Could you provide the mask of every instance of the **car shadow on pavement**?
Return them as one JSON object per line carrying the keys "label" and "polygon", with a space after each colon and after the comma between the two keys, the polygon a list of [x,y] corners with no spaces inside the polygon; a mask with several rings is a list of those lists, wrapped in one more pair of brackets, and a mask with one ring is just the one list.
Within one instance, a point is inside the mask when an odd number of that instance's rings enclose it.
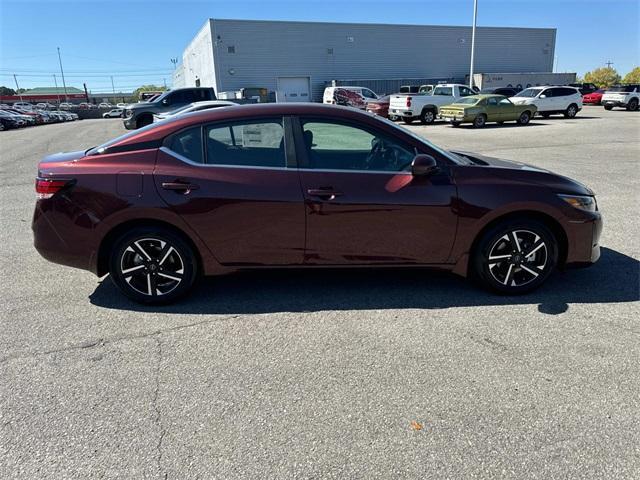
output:
{"label": "car shadow on pavement", "polygon": [[518,296],[495,295],[451,274],[420,269],[365,269],[267,270],[238,273],[219,277],[210,277],[202,280],[191,295],[177,303],[164,306],[146,306],[135,303],[120,294],[109,278],[104,278],[89,298],[92,304],[105,308],[138,311],[189,314],[246,314],[288,312],[309,312],[335,310],[426,309],[438,309],[454,307],[538,304],[538,311],[547,314],[559,314],[569,310],[572,303],[612,303],[637,301],[640,296],[640,262],[634,258],[604,247],[600,261],[590,268],[570,270],[552,275],[543,287],[530,294]]}

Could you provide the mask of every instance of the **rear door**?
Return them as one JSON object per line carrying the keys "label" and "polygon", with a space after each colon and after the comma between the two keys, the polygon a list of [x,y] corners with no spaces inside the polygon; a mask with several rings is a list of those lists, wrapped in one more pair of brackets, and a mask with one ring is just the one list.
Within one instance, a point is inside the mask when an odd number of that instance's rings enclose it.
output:
{"label": "rear door", "polygon": [[302,263],[305,237],[305,216],[298,172],[291,163],[295,153],[287,153],[287,145],[293,149],[293,142],[287,143],[288,119],[274,117],[197,126],[178,132],[167,139],[159,152],[154,178],[158,192],[170,208],[187,222],[207,245],[221,264],[233,266],[254,265],[296,265]]}
{"label": "rear door", "polygon": [[498,106],[498,97],[489,97],[484,100],[486,111],[487,111],[488,121],[495,122],[502,121],[504,116],[502,109]]}
{"label": "rear door", "polygon": [[455,235],[457,218],[452,209],[457,190],[450,177],[448,167],[444,164],[441,172],[431,177],[413,177],[410,172],[410,165],[415,153],[414,147],[397,137],[370,127],[337,119],[324,117],[320,118],[301,118],[296,130],[301,182],[305,199],[307,222],[307,238],[304,263],[332,265],[359,264],[423,264],[446,263]]}

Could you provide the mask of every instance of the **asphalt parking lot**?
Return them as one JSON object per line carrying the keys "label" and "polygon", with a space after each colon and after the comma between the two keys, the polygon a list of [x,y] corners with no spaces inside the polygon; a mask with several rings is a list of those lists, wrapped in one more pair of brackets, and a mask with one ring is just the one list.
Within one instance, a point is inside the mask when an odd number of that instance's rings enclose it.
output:
{"label": "asphalt parking lot", "polygon": [[593,268],[555,274],[540,291],[518,298],[491,295],[452,275],[418,271],[371,271],[250,273],[205,280],[188,300],[168,307],[146,308],[126,301],[106,277],[103,281],[85,272],[48,263],[34,251],[30,227],[37,160],[47,153],[91,147],[125,131],[120,120],[87,120],[0,133],[2,257],[0,352],[0,478],[238,478],[373,479],[426,478],[603,479],[640,478],[640,245],[638,212],[640,169],[640,113],[588,107],[574,119],[537,119],[524,128],[512,125],[454,129],[444,124],[408,127],[437,144],[535,164],[577,179],[595,189],[605,221],[602,258]]}

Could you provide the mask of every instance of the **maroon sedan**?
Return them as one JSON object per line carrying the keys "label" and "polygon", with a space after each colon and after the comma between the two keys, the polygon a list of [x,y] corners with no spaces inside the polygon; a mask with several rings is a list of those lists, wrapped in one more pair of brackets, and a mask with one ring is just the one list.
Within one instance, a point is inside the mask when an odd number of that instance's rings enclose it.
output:
{"label": "maroon sedan", "polygon": [[306,104],[265,104],[206,110],[151,125],[89,150],[51,155],[41,161],[36,182],[37,200],[33,222],[36,249],[50,261],[92,271],[99,276],[109,273],[118,287],[133,300],[149,303],[168,303],[190,290],[198,276],[263,267],[305,267],[426,266],[474,276],[492,290],[513,295],[539,287],[556,266],[593,263],[598,259],[601,219],[593,192],[578,182],[532,166],[441,149],[389,121],[351,108]]}
{"label": "maroon sedan", "polygon": [[371,113],[378,115],[382,117],[387,118],[389,109],[390,101],[390,95],[386,95],[376,100],[371,100],[367,102],[366,106],[366,110]]}

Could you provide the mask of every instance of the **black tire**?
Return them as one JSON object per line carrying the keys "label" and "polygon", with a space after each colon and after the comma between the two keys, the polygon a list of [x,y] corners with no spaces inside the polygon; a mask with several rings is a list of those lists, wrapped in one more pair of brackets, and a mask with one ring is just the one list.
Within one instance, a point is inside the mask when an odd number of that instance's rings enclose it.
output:
{"label": "black tire", "polygon": [[[532,219],[510,220],[500,223],[484,233],[473,253],[472,260],[472,266],[474,277],[486,288],[495,292],[513,295],[527,293],[539,287],[548,277],[554,269],[558,260],[558,244],[556,238],[548,227],[542,223]],[[518,245],[512,238],[515,233]]]}
{"label": "black tire", "polygon": [[420,120],[422,124],[433,124],[436,118],[436,112],[432,109],[426,109],[422,111],[420,116]]}
{"label": "black tire", "polygon": [[452,127],[456,128],[460,126],[460,122],[454,121],[451,122]]}
{"label": "black tire", "polygon": [[141,128],[150,124],[153,123],[153,118],[151,115],[145,114],[138,118],[136,122],[136,128]]}
{"label": "black tire", "polygon": [[170,230],[160,227],[140,227],[127,232],[115,241],[110,253],[109,264],[110,276],[117,287],[128,297],[137,302],[147,304],[164,304],[171,303],[189,292],[196,280],[199,272],[197,258],[191,246],[179,235]]}
{"label": "black tire", "polygon": [[634,98],[630,100],[626,108],[629,111],[635,111],[637,110],[639,105],[638,103],[638,99]]}
{"label": "black tire", "polygon": [[414,117],[402,117],[403,122],[408,125],[413,123],[414,119]]}
{"label": "black tire", "polygon": [[516,122],[520,125],[526,125],[530,122],[531,116],[530,112],[528,111],[523,111]]}
{"label": "black tire", "polygon": [[607,110],[612,110],[613,108],[613,106],[611,105],[604,105],[604,109]]}
{"label": "black tire", "polygon": [[497,121],[496,123],[499,125],[503,125],[504,123],[504,121]]}
{"label": "black tire", "polygon": [[473,122],[473,126],[476,128],[481,128],[485,126],[487,118],[485,114],[480,114],[475,117],[475,118]]}
{"label": "black tire", "polygon": [[578,106],[575,104],[570,104],[567,108],[564,113],[565,118],[573,118],[577,115],[578,111]]}

